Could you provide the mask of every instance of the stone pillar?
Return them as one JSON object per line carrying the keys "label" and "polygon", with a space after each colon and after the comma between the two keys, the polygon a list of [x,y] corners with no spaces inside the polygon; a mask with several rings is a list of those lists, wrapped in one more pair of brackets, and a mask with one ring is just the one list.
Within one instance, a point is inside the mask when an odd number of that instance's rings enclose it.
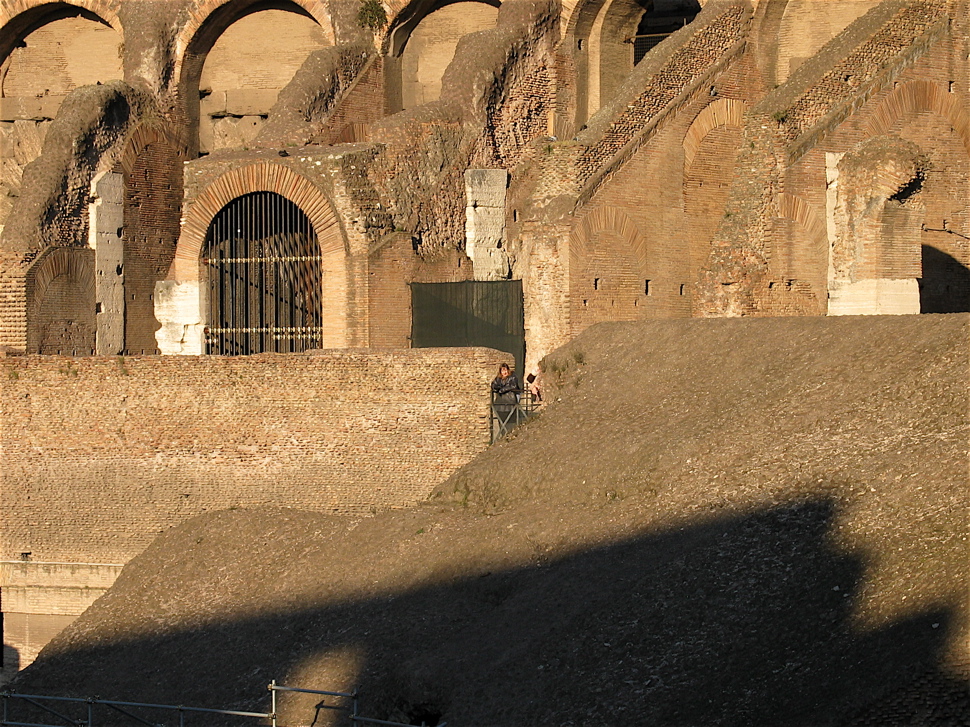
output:
{"label": "stone pillar", "polygon": [[124,189],[123,175],[112,172],[102,172],[93,179],[91,185],[91,201],[89,205],[89,246],[95,250],[96,349],[97,355],[117,355],[124,351],[125,321],[124,258],[122,235],[124,222],[123,211]]}
{"label": "stone pillar", "polygon": [[509,277],[510,268],[508,256],[503,247],[506,190],[508,182],[507,170],[502,169],[466,169],[465,174],[466,204],[466,254],[473,261],[475,280],[503,280]]}
{"label": "stone pillar", "polygon": [[200,284],[196,281],[172,281],[168,280],[155,283],[154,300],[155,316],[161,326],[155,335],[160,353],[164,355],[200,355],[205,354],[203,304]]}

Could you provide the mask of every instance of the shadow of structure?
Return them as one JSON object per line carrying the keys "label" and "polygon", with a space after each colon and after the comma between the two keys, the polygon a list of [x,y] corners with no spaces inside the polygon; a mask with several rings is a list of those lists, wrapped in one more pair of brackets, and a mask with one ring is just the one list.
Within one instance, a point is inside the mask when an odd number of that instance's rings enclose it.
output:
{"label": "shadow of structure", "polygon": [[[941,657],[966,604],[940,604],[873,630],[858,627],[857,613],[866,555],[841,551],[830,539],[837,507],[827,499],[812,499],[712,519],[501,572],[477,573],[402,593],[262,616],[45,655],[18,679],[17,690],[247,709],[267,708],[266,685],[271,678],[282,679],[303,660],[338,648],[354,648],[365,656],[358,678],[365,715],[428,724],[521,726],[528,725],[962,725],[970,722],[970,695],[966,681],[947,672]],[[312,712],[288,717],[284,724],[310,724]]]}
{"label": "shadow of structure", "polygon": [[970,312],[970,270],[953,257],[931,246],[922,245],[922,278],[920,282],[920,313],[949,313]]}
{"label": "shadow of structure", "polygon": [[[2,657],[2,667],[0,667],[0,685],[4,684],[17,674],[20,668],[20,655],[18,649],[8,644],[3,644]],[[2,615],[0,615],[0,627],[2,627]]]}

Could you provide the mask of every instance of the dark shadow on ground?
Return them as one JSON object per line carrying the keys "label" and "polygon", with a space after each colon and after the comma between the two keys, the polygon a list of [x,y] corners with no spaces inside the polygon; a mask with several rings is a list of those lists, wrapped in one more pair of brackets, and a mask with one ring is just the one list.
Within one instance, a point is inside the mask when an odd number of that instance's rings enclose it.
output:
{"label": "dark shadow on ground", "polygon": [[[939,660],[957,614],[948,604],[908,616],[877,630],[860,630],[852,617],[866,568],[865,554],[842,552],[830,542],[836,506],[822,499],[722,517],[514,570],[470,576],[388,597],[284,613],[41,658],[17,680],[16,689],[173,703],[267,709],[266,683],[273,678],[284,681],[292,668],[309,656],[340,647],[358,648],[367,658],[359,677],[363,711],[370,717],[399,719],[441,718],[451,725],[677,725],[962,725],[970,718],[968,685],[945,674]],[[291,718],[286,724],[310,724],[312,713]]]}
{"label": "dark shadow on ground", "polygon": [[954,313],[970,311],[970,270],[953,257],[931,246],[922,245],[922,278],[920,282],[920,313]]}

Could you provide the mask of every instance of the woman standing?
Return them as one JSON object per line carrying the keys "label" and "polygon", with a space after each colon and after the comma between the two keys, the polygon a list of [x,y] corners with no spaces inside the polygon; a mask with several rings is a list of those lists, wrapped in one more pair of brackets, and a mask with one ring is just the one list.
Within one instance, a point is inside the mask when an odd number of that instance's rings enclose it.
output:
{"label": "woman standing", "polygon": [[499,366],[498,374],[491,384],[493,411],[497,420],[497,427],[493,427],[493,439],[502,436],[519,423],[518,408],[519,395],[521,391],[520,383],[508,364],[504,363]]}

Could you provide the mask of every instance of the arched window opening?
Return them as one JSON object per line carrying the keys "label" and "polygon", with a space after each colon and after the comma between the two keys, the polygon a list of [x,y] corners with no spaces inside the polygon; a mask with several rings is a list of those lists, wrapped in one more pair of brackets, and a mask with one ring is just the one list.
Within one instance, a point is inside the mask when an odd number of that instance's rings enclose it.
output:
{"label": "arched window opening", "polygon": [[[408,109],[437,100],[441,96],[443,74],[453,59],[459,40],[466,34],[494,28],[499,11],[495,6],[481,2],[464,1],[446,5],[426,15],[407,36],[400,51],[400,85],[397,99],[391,99],[391,110]],[[395,92],[391,89],[392,98]]]}
{"label": "arched window opening", "polygon": [[696,16],[700,11],[700,6],[697,0],[691,0],[687,2],[664,2],[664,0],[655,0],[650,9],[643,13],[637,26],[635,35],[629,39],[633,46],[633,65],[638,64],[647,53],[676,31],[693,21]]}
{"label": "arched window opening", "polygon": [[0,225],[4,224],[14,199],[19,196],[22,169],[40,154],[48,126],[68,93],[81,86],[121,79],[123,75],[121,55],[122,36],[97,15],[77,7],[57,4],[33,9],[20,15],[4,27],[4,36],[0,41],[0,88],[2,119],[0,158],[4,171],[0,184]]}
{"label": "arched window opening", "polygon": [[121,37],[113,28],[94,14],[79,8],[65,6],[32,25],[21,36],[15,46],[0,65],[0,94],[5,98],[51,99],[57,103],[74,88],[122,78]]}
{"label": "arched window opening", "polygon": [[254,6],[228,24],[205,52],[198,83],[199,113],[199,150],[202,154],[221,149],[245,147],[254,139],[276,101],[279,91],[286,86],[311,53],[330,44],[323,28],[298,5],[287,3],[267,7],[264,3]]}
{"label": "arched window opening", "polygon": [[224,207],[212,220],[206,238],[202,263],[208,274],[209,309],[205,340],[207,354],[244,355],[265,352],[297,352],[319,347],[323,344],[322,257],[316,234],[308,217],[296,204],[273,192],[256,192],[237,198]]}
{"label": "arched window opening", "polygon": [[679,28],[692,21],[700,9],[699,0],[608,0],[592,25],[588,64],[589,81],[588,110],[589,117],[608,102],[624,82],[636,64],[640,62],[650,50]]}

